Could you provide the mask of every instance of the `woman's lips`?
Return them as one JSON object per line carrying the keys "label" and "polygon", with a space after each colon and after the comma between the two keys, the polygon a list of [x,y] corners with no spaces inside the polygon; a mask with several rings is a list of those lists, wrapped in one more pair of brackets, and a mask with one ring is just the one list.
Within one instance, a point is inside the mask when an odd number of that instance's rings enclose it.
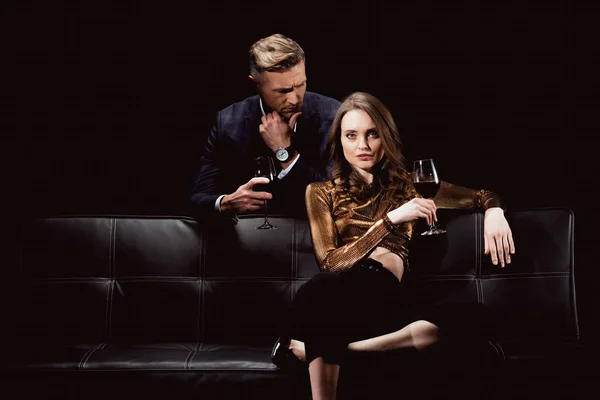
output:
{"label": "woman's lips", "polygon": [[367,160],[372,158],[372,156],[371,155],[364,154],[360,155],[359,155],[356,157],[362,160]]}

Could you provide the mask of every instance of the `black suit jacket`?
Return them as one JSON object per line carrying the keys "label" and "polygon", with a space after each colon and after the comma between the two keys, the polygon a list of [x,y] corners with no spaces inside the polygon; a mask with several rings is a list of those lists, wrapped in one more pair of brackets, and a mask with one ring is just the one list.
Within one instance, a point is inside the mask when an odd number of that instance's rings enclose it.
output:
{"label": "black suit jacket", "polygon": [[[274,157],[273,152],[263,143],[259,130],[262,116],[259,103],[259,96],[255,95],[225,108],[218,113],[215,123],[208,137],[201,157],[199,170],[196,175],[191,197],[192,204],[202,217],[218,214],[215,210],[215,201],[220,195],[232,193],[254,176],[255,165],[254,158],[260,155],[268,155]],[[293,134],[292,141],[300,157],[289,173],[282,180],[276,179],[270,187],[273,198],[268,205],[269,213],[284,215],[306,215],[304,198],[306,186],[310,183],[327,179],[328,154],[326,154],[326,141],[332,122],[340,104],[338,100],[306,91],[301,115],[298,119],[296,130]]]}

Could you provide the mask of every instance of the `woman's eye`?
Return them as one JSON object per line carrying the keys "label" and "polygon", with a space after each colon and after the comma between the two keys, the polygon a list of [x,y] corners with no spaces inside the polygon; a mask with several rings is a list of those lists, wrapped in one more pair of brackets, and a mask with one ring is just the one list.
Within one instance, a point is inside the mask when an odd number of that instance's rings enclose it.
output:
{"label": "woman's eye", "polygon": [[368,135],[372,137],[378,137],[378,136],[377,132],[373,131],[370,131]]}
{"label": "woman's eye", "polygon": [[353,133],[347,133],[346,136],[349,139],[354,139],[356,135]]}

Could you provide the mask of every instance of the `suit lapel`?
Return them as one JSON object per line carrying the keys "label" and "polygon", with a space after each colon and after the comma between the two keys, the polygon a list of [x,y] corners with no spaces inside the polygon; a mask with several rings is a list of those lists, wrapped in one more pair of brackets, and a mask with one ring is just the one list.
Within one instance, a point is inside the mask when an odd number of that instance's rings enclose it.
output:
{"label": "suit lapel", "polygon": [[247,146],[248,155],[253,157],[266,154],[265,150],[266,146],[262,140],[260,136],[259,130],[259,126],[261,122],[261,114],[259,106],[257,101],[256,105],[255,110],[252,114],[245,116],[245,131]]}

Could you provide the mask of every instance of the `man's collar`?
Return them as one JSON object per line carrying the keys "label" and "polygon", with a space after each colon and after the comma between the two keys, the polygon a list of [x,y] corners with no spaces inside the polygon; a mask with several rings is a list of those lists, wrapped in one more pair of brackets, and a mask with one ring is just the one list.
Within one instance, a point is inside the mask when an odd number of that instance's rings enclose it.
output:
{"label": "man's collar", "polygon": [[[262,115],[265,116],[266,116],[266,113],[265,113],[262,101],[262,99],[259,95],[259,103]],[[293,128],[293,131],[296,132],[297,125],[297,121],[296,121]]]}
{"label": "man's collar", "polygon": [[265,113],[262,101],[262,99],[259,95],[259,103],[262,115],[265,116],[266,116],[266,113]]}

